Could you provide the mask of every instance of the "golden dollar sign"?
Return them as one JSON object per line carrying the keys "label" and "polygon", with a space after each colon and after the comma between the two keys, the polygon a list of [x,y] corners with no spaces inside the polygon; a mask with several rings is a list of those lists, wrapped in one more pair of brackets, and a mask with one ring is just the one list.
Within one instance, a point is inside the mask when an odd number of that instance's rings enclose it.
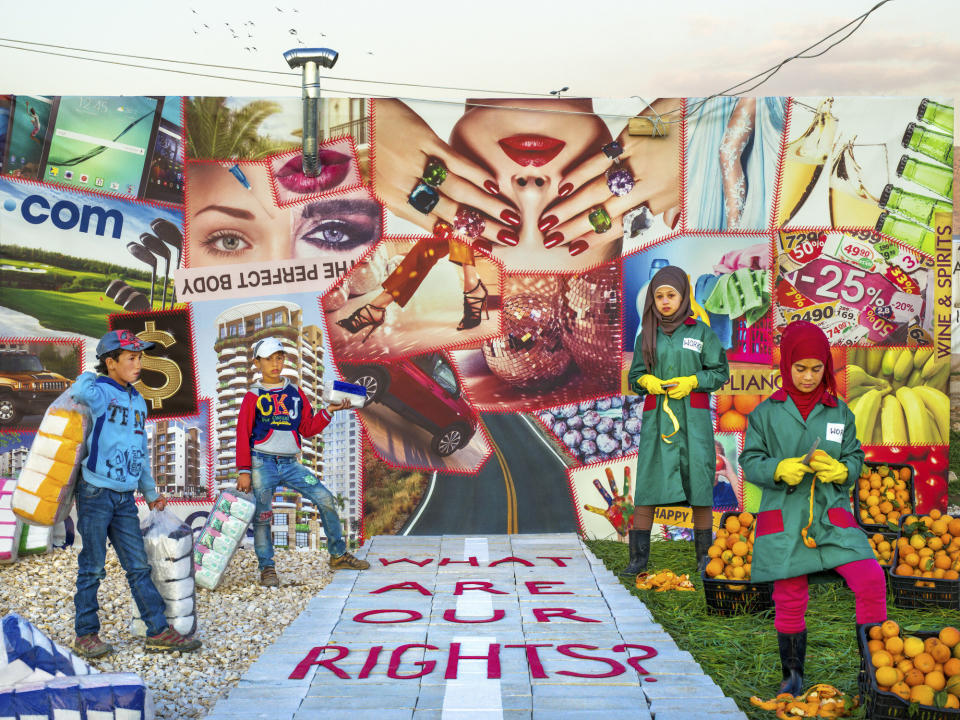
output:
{"label": "golden dollar sign", "polygon": [[[170,359],[158,357],[143,353],[142,358],[142,365],[143,369],[157,372],[165,376],[166,381],[161,387],[153,387],[145,384],[142,379],[137,381],[133,386],[150,402],[153,410],[163,408],[163,401],[175,395],[180,389],[182,385],[182,373],[178,365]],[[145,341],[159,344],[166,348],[176,343],[176,339],[168,332],[156,329],[154,321],[146,321],[144,330],[137,334],[137,337]]]}

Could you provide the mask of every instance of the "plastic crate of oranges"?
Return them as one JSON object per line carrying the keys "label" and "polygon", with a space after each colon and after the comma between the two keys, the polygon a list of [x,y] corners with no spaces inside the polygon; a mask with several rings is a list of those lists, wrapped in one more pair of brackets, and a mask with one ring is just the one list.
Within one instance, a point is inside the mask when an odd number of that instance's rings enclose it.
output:
{"label": "plastic crate of oranges", "polygon": [[896,541],[893,566],[889,572],[896,607],[913,608],[934,606],[960,610],[960,518],[943,515],[936,509],[924,516],[908,515],[901,520],[900,534]]}
{"label": "plastic crate of oranges", "polygon": [[705,601],[709,611],[716,614],[728,615],[758,612],[772,607],[772,583],[754,583],[750,581],[750,571],[755,533],[755,519],[751,513],[728,512],[721,516],[720,525],[714,541],[708,550],[709,560],[702,575]]}
{"label": "plastic crate of oranges", "polygon": [[855,498],[858,502],[858,510],[856,516],[860,524],[870,532],[897,532],[900,518],[911,513],[915,505],[913,495],[913,469],[910,465],[880,464],[864,462],[855,492]]}
{"label": "plastic crate of oranges", "polygon": [[895,718],[911,718],[915,720],[943,720],[947,718],[960,718],[960,630],[951,626],[932,631],[904,632],[895,621],[888,620],[881,624],[862,627],[859,640],[864,661],[861,666],[860,691],[865,697],[866,717],[876,720],[889,720]]}

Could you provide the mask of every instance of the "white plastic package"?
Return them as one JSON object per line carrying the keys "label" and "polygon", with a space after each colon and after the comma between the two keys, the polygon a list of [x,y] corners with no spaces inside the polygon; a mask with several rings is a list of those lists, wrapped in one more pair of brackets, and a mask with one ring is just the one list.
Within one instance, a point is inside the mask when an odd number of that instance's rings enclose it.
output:
{"label": "white plastic package", "polygon": [[[195,587],[192,556],[193,534],[191,528],[169,510],[151,510],[140,526],[144,538],[144,545],[151,568],[151,578],[165,602],[164,613],[169,624],[176,629],[185,628],[184,635],[190,635],[196,630],[195,601]],[[145,636],[146,629],[142,622],[132,622],[131,627],[132,634]],[[132,602],[134,620],[140,620],[136,603]]]}
{"label": "white plastic package", "polygon": [[345,399],[350,401],[350,406],[361,410],[367,402],[367,389],[365,386],[353,384],[338,380],[334,380],[330,385],[326,387],[321,398],[328,404],[336,404],[341,403]]}
{"label": "white plastic package", "polygon": [[224,490],[218,495],[212,511],[193,548],[193,558],[195,578],[198,586],[213,590],[218,585],[236,549],[246,533],[255,511],[255,502],[252,495],[234,490]]}

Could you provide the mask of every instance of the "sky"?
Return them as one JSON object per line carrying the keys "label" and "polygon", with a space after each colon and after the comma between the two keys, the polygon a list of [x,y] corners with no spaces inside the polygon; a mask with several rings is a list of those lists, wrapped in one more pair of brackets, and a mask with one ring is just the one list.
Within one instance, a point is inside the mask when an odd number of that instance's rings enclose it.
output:
{"label": "sky", "polygon": [[[89,62],[0,47],[0,92],[299,96],[299,75],[290,71],[280,53],[292,47],[326,46],[340,52],[340,60],[320,86],[329,96],[372,94],[414,98],[463,97],[472,93],[384,84],[389,82],[540,94],[568,86],[568,94],[597,97],[701,95],[723,90],[803,49],[875,5],[878,0],[811,0],[790,4],[756,0],[660,2],[594,0],[590,2],[491,0],[483,4],[439,2],[403,3],[373,0],[363,3],[293,0],[174,0],[144,12],[142,3],[110,3],[109,11],[77,13],[74,0],[46,0],[40,13],[32,3],[5,3],[0,45],[16,40],[273,71],[279,74],[167,65],[196,72],[244,77],[244,81],[207,78]],[[960,4],[953,0],[892,0],[871,15],[854,36],[819,59],[793,61],[754,94],[813,95],[960,95],[960,39],[950,33],[960,19]],[[113,58],[124,63],[147,64],[146,60]],[[48,48],[71,56],[81,53]],[[254,81],[279,82],[280,88]]]}

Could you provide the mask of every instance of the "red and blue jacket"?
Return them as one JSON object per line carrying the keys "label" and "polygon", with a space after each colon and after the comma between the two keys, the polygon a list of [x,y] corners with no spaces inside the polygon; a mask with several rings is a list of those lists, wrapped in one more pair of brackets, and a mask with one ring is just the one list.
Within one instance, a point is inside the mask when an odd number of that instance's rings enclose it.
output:
{"label": "red and blue jacket", "polygon": [[237,424],[236,467],[238,472],[251,471],[251,450],[277,455],[295,455],[300,452],[301,437],[311,437],[320,433],[330,422],[331,416],[324,408],[314,414],[311,404],[301,389],[287,380],[281,388],[267,388],[258,382],[245,395],[241,404]]}

